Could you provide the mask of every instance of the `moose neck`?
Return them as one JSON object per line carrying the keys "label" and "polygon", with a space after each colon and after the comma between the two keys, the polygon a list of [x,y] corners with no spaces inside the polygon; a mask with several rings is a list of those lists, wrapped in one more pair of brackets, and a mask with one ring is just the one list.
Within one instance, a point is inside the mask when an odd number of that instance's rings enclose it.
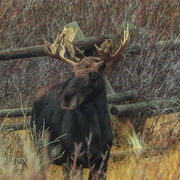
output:
{"label": "moose neck", "polygon": [[102,101],[106,104],[107,104],[106,91],[105,83],[104,74],[101,79],[100,79],[98,83],[99,83],[99,88],[95,90],[85,98],[84,103],[85,104],[87,104],[93,101]]}

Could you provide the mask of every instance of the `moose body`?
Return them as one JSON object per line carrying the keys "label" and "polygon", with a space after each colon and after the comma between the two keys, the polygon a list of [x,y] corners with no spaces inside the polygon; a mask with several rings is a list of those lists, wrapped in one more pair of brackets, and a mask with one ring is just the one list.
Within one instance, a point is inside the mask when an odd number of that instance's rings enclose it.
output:
{"label": "moose body", "polygon": [[[62,85],[55,85],[49,88],[47,87],[41,89],[35,94],[31,121],[31,128],[35,123],[36,131],[41,132],[46,128],[49,132],[50,136],[48,141],[52,142],[56,139],[59,138],[58,142],[51,143],[49,146],[49,157],[53,159],[56,164],[60,165],[67,164],[69,171],[73,161],[76,145],[80,145],[80,154],[77,159],[76,167],[89,168],[94,167],[90,170],[95,173],[100,169],[101,172],[100,177],[105,177],[110,150],[112,143],[112,132],[108,110],[104,77],[103,73],[104,65],[99,66],[97,70],[90,70],[93,63],[96,63],[94,58],[89,57],[80,65],[79,65],[72,78],[68,80]],[[80,70],[83,64],[83,77],[77,71]],[[60,155],[60,159],[56,157]]]}
{"label": "moose body", "polygon": [[[71,42],[77,31],[71,27],[66,29],[58,36],[52,45],[48,41],[44,40],[44,49],[47,55],[54,57],[72,66],[72,77],[63,84],[49,85],[37,91],[34,97],[34,99],[31,122],[31,128],[35,127],[36,133],[34,134],[41,133],[47,129],[49,132],[49,139],[50,143],[48,149],[49,158],[54,160],[55,164],[63,165],[66,173],[68,175],[74,165],[78,168],[90,168],[90,174],[89,179],[106,179],[107,163],[109,157],[112,144],[112,132],[107,105],[105,82],[103,73],[107,63],[112,62],[117,62],[120,58],[122,53],[129,42],[129,34],[128,27],[124,34],[124,38],[116,52],[112,55],[110,48],[112,43],[110,40],[106,40],[101,46],[101,48],[95,46],[100,57],[86,57],[75,58],[76,50],[78,54],[82,54],[78,48],[74,46]],[[79,61],[71,61],[74,58]],[[70,60],[66,57],[70,55]],[[70,178],[66,176],[68,180]]]}

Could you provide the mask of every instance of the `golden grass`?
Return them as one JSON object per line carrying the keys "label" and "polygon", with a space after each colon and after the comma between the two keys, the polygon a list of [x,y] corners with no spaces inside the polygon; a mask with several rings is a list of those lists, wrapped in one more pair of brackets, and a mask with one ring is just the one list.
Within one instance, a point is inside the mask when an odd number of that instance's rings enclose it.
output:
{"label": "golden grass", "polygon": [[[44,162],[47,162],[46,155],[46,149],[43,157],[38,157],[31,147],[31,143],[29,139],[29,135],[27,130],[22,130],[22,131],[7,133],[6,131],[5,134],[2,133],[0,138],[1,142],[0,157],[0,179],[16,179],[20,180],[39,179],[56,180],[63,179],[62,172],[62,168],[59,166],[51,164],[49,165]],[[180,164],[180,144],[176,144],[176,146],[167,148],[163,154],[157,153],[156,156],[150,156],[146,157],[142,156],[137,157],[134,155],[125,157],[123,160],[115,159],[116,160],[110,158],[108,166],[107,180],[130,180],[134,179],[141,180],[147,179],[148,180],[157,180],[161,179],[170,180],[174,180],[180,178],[180,170],[179,172]],[[161,118],[162,122],[166,121],[170,118],[174,119],[175,114],[163,116]],[[84,180],[88,179],[88,174],[89,170],[85,169],[83,175]],[[112,147],[112,152],[122,151],[123,148],[119,148],[115,146]],[[42,166],[40,159],[42,158],[44,163],[44,167],[42,170]],[[156,127],[159,132],[158,125],[157,127]],[[127,151],[130,147],[126,148]],[[73,179],[79,179],[77,177]],[[127,133],[124,134],[127,135]]]}
{"label": "golden grass", "polygon": [[147,143],[148,141],[150,146],[155,145],[157,145],[157,143],[162,146],[168,146],[173,144],[177,142],[180,138],[179,133],[180,135],[180,113],[173,113],[175,114],[170,114],[152,117],[147,119],[145,125],[144,134],[144,138],[145,136]]}
{"label": "golden grass", "polygon": [[124,161],[118,162],[112,162],[110,159],[109,163],[108,174],[108,179],[111,180],[119,179],[124,180],[129,180],[133,179],[142,180],[146,179],[149,180],[163,179],[168,180],[178,179],[179,176],[180,178],[180,171],[178,170],[180,167],[179,162],[180,164],[180,145],[178,146],[177,146],[176,150],[170,150],[161,156],[161,155],[155,157],[143,158],[136,158],[132,157]]}
{"label": "golden grass", "polygon": [[[161,155],[155,157],[143,158],[138,158],[140,159],[133,157],[125,159],[127,160],[113,162],[111,158],[109,161],[107,179],[108,180],[133,180],[131,179],[140,180],[157,180],[161,179],[166,180],[175,180],[179,178],[180,176],[180,170],[179,172],[180,164],[179,166],[180,160],[180,145],[178,145],[175,150],[170,150],[161,156]],[[50,180],[52,179],[57,180],[62,179],[62,168],[56,165],[50,165],[47,172],[47,179]],[[83,179],[86,180],[88,179],[88,174],[89,170],[85,169]]]}

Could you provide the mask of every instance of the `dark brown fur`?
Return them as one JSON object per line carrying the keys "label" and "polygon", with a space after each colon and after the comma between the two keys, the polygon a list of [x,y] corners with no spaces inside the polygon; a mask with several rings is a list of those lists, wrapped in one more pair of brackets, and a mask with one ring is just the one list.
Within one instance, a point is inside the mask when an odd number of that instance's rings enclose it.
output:
{"label": "dark brown fur", "polygon": [[[64,166],[68,175],[70,174],[74,158],[74,153],[78,144],[80,146],[80,153],[75,164],[77,168],[91,168],[89,179],[93,179],[97,176],[102,179],[106,179],[107,163],[109,158],[110,150],[112,143],[112,133],[107,104],[105,84],[103,72],[105,65],[103,63],[98,66],[96,64],[97,62],[95,57],[88,57],[77,64],[73,69],[73,77],[61,85],[50,85],[40,90],[35,94],[31,122],[31,127],[35,124],[37,132],[41,133],[43,129],[48,129],[50,136],[50,140],[51,142],[61,136],[60,140],[49,145],[49,158],[55,159],[54,163]],[[63,153],[64,152],[63,156],[60,158],[56,158]]]}

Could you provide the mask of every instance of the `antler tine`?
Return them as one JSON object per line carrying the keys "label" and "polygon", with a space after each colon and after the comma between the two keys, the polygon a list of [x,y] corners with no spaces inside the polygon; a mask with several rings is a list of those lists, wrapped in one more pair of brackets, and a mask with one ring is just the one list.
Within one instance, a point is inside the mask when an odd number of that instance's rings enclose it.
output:
{"label": "antler tine", "polygon": [[127,24],[127,28],[124,32],[124,36],[123,41],[122,39],[119,47],[116,52],[115,52],[113,56],[117,57],[115,56],[119,57],[119,56],[125,49],[129,43],[130,42],[129,27]]}
{"label": "antler tine", "polygon": [[51,43],[50,43],[44,39],[44,47],[45,53],[49,56],[53,57],[62,61],[72,66],[75,66],[76,63],[68,59],[63,56],[61,56],[60,49],[60,47],[55,47],[57,48],[53,50],[51,47]]}
{"label": "antler tine", "polygon": [[68,28],[64,28],[63,32],[59,35],[58,34],[53,44],[49,43],[48,41],[44,39],[44,50],[47,55],[53,57],[62,61],[74,67],[76,64],[77,63],[65,57],[66,52],[67,50],[70,54],[70,51],[73,51],[74,53],[74,47],[72,43],[73,38],[74,40],[75,35],[77,32],[77,30],[75,30],[72,27]]}
{"label": "antler tine", "polygon": [[108,59],[110,54],[111,54],[110,52],[110,48],[112,44],[112,40],[108,39],[105,39],[105,40],[101,46],[103,47],[101,48],[99,48],[96,44],[95,47],[96,49],[101,58],[106,61],[106,59]]}
{"label": "antler tine", "polygon": [[112,40],[108,40],[106,39],[101,46],[102,47],[98,47],[96,44],[95,47],[98,53],[102,59],[103,60],[107,63],[111,61],[115,61],[120,57],[122,53],[125,49],[129,43],[130,39],[129,32],[129,27],[127,24],[127,28],[124,32],[124,36],[123,41],[122,39],[118,48],[114,54],[111,53],[111,49],[110,49],[112,44]]}

